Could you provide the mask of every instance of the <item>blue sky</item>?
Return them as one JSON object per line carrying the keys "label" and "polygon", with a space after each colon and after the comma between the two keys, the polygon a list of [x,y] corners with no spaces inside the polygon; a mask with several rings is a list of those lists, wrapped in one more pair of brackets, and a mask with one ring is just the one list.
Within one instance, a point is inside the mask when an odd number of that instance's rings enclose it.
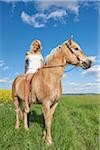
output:
{"label": "blue sky", "polygon": [[[100,14],[99,10],[100,2],[86,0],[88,1],[79,0],[81,1],[69,1],[63,0],[65,1],[49,0],[42,1],[20,0],[1,0],[0,3],[0,62],[0,88],[11,89],[11,85],[14,78],[19,74],[23,74],[24,70],[24,66],[25,54],[29,47],[33,39],[39,39],[42,43],[42,53],[45,58],[49,53],[50,51],[66,40],[72,35],[74,40],[78,43],[85,54],[90,57],[93,62],[92,67],[85,71],[79,68],[72,71],[64,74],[62,79],[63,93],[89,93],[93,92],[100,93],[100,74],[99,51],[99,21]],[[73,66],[69,66],[66,70],[71,68]]]}

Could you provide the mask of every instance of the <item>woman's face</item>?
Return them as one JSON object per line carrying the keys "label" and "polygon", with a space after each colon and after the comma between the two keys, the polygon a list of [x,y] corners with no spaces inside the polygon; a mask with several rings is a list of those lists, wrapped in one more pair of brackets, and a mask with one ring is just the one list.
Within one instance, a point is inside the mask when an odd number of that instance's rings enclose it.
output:
{"label": "woman's face", "polygon": [[30,52],[33,54],[40,53],[40,43],[39,45],[38,41],[33,41],[30,48]]}
{"label": "woman's face", "polygon": [[36,41],[34,42],[33,42],[32,46],[34,50],[34,51],[38,51],[40,48],[40,46],[38,42]]}

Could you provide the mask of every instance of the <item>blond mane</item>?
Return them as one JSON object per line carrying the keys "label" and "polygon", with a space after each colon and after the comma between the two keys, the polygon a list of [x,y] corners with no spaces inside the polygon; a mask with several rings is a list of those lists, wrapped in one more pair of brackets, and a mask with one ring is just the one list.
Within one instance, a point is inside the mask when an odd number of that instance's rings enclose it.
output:
{"label": "blond mane", "polygon": [[55,56],[56,58],[59,50],[60,45],[56,46],[58,47],[52,49],[50,53],[50,55],[49,53],[46,57],[46,62],[47,64],[51,62],[50,61],[54,59]]}

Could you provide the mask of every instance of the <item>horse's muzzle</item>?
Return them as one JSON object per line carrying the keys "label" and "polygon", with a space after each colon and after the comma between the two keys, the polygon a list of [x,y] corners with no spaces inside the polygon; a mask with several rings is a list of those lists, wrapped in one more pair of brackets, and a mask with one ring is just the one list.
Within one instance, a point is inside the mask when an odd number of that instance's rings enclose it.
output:
{"label": "horse's muzzle", "polygon": [[82,63],[83,69],[87,69],[91,67],[92,61],[90,60],[86,61],[83,61]]}

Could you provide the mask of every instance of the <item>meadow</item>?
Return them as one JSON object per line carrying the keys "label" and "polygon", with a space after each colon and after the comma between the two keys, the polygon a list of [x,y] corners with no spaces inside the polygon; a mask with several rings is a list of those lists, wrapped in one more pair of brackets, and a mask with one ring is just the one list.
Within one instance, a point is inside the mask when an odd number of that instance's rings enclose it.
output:
{"label": "meadow", "polygon": [[61,96],[58,106],[54,114],[52,125],[52,135],[54,144],[50,147],[47,146],[42,139],[42,133],[44,125],[44,121],[43,116],[41,110],[41,106],[38,104],[33,105],[32,109],[32,113],[29,114],[29,129],[27,132],[23,127],[23,120],[21,121],[21,125],[20,129],[17,130],[14,128],[15,124],[15,114],[14,109],[12,103],[11,95],[11,91],[9,90],[0,90],[0,150],[99,150],[99,115],[100,105],[99,101],[100,95],[77,95],[65,96]]}

